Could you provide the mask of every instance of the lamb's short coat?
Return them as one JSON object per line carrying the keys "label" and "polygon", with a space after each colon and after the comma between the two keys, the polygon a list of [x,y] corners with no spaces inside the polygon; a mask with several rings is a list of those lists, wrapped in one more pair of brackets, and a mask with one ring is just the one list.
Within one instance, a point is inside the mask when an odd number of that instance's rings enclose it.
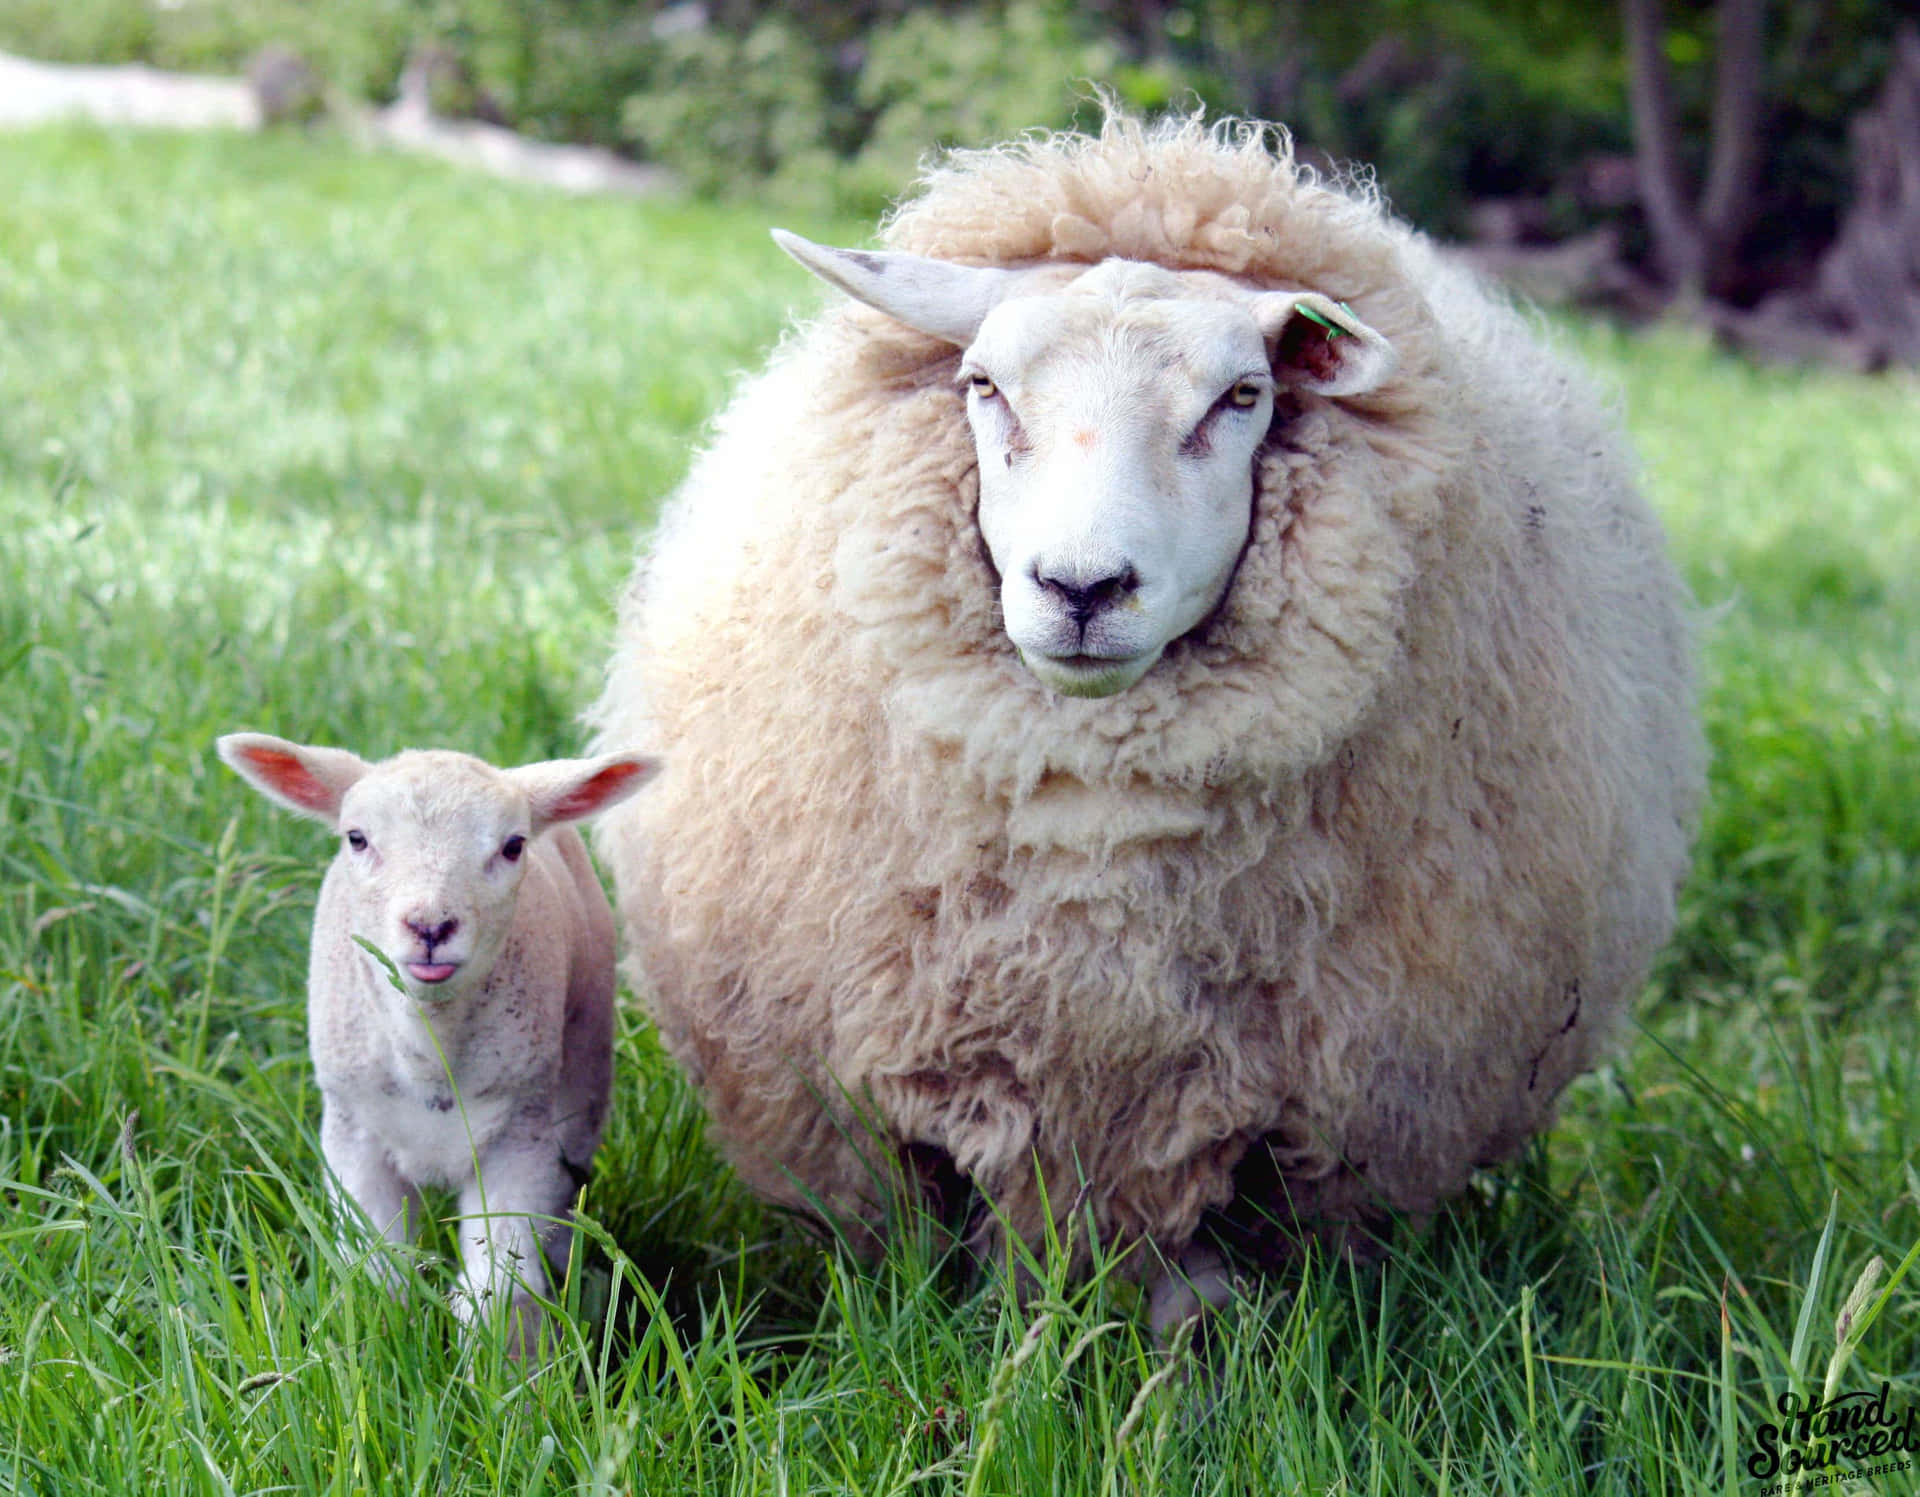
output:
{"label": "lamb's short coat", "polygon": [[[466,753],[414,750],[374,765],[345,750],[298,745],[262,734],[231,734],[218,741],[221,757],[266,796],[342,836],[316,901],[308,974],[309,1047],[322,1100],[321,1142],[333,1187],[390,1243],[409,1243],[424,1224],[423,1187],[458,1190],[464,1282],[455,1307],[470,1318],[492,1298],[512,1301],[514,1350],[529,1352],[537,1343],[549,1251],[565,1256],[567,1217],[605,1128],[611,1092],[616,964],[614,916],[573,822],[631,793],[654,774],[655,762],[618,754],[594,761],[551,761],[504,772]],[[376,1254],[368,1262],[396,1290],[405,1279]]]}

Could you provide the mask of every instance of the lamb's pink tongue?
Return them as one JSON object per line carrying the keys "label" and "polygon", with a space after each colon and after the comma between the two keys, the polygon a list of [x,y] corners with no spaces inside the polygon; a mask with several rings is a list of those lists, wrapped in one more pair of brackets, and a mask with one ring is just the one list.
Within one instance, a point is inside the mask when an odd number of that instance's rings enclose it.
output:
{"label": "lamb's pink tongue", "polygon": [[436,983],[446,980],[457,970],[457,964],[435,963],[407,963],[407,971],[418,980],[427,983]]}

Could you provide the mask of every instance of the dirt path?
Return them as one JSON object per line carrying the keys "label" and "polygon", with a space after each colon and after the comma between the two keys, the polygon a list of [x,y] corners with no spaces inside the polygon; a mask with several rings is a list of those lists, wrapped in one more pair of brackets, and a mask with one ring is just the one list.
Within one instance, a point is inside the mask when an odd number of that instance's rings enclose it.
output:
{"label": "dirt path", "polygon": [[[21,127],[75,118],[107,125],[158,128],[258,130],[263,115],[252,87],[246,80],[167,72],[142,65],[82,66],[39,62],[0,52],[0,127]],[[428,155],[492,175],[537,183],[575,194],[651,195],[673,185],[672,174],[659,167],[633,162],[602,148],[541,143],[500,127],[476,121],[447,119],[431,113],[420,89],[408,89],[403,78],[403,97],[388,109],[364,111],[347,122],[352,135],[371,143]]]}
{"label": "dirt path", "polygon": [[165,72],[142,65],[88,66],[42,63],[0,52],[0,126],[24,126],[66,119],[83,119],[104,124],[164,128],[213,128],[258,129],[261,115],[250,85],[245,80]]}

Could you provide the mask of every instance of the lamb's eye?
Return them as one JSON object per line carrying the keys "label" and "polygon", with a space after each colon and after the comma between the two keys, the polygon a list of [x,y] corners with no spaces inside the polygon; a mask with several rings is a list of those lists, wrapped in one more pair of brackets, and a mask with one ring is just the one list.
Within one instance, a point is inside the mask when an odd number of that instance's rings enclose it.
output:
{"label": "lamb's eye", "polygon": [[368,840],[362,831],[355,829],[349,829],[346,834],[346,840],[350,848],[356,852],[363,852],[367,850]]}
{"label": "lamb's eye", "polygon": [[1243,381],[1233,386],[1229,393],[1229,401],[1233,406],[1244,409],[1250,409],[1257,405],[1263,392],[1261,385],[1248,381]]}
{"label": "lamb's eye", "polygon": [[983,373],[976,372],[969,376],[969,384],[973,393],[981,399],[992,399],[997,393],[997,387],[991,377]]}
{"label": "lamb's eye", "polygon": [[525,837],[519,834],[515,834],[508,837],[503,844],[501,850],[501,855],[507,862],[515,862],[521,857],[526,841]]}

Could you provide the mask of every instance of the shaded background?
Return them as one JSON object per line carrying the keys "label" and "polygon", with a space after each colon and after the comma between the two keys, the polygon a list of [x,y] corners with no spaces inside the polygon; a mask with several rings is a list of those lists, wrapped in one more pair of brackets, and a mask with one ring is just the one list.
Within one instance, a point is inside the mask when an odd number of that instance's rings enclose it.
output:
{"label": "shaded background", "polygon": [[929,147],[982,144],[1030,127],[1088,121],[1096,85],[1139,110],[1196,105],[1287,122],[1305,159],[1324,165],[1365,162],[1398,212],[1432,233],[1476,244],[1487,266],[1541,300],[1598,303],[1641,317],[1677,305],[1731,342],[1761,354],[1868,367],[1920,359],[1920,31],[1897,41],[1906,7],[1873,0],[1354,0],[1341,4],[1236,0],[1011,0],[1005,4],[592,0],[2,0],[0,47],[53,61],[142,61],[185,70],[239,72],[266,47],[286,49],[310,70],[315,104],[388,101],[411,61],[442,115],[484,117],[545,139],[604,144],[671,167],[699,194],[751,198],[794,212],[870,219],[884,210]]}

